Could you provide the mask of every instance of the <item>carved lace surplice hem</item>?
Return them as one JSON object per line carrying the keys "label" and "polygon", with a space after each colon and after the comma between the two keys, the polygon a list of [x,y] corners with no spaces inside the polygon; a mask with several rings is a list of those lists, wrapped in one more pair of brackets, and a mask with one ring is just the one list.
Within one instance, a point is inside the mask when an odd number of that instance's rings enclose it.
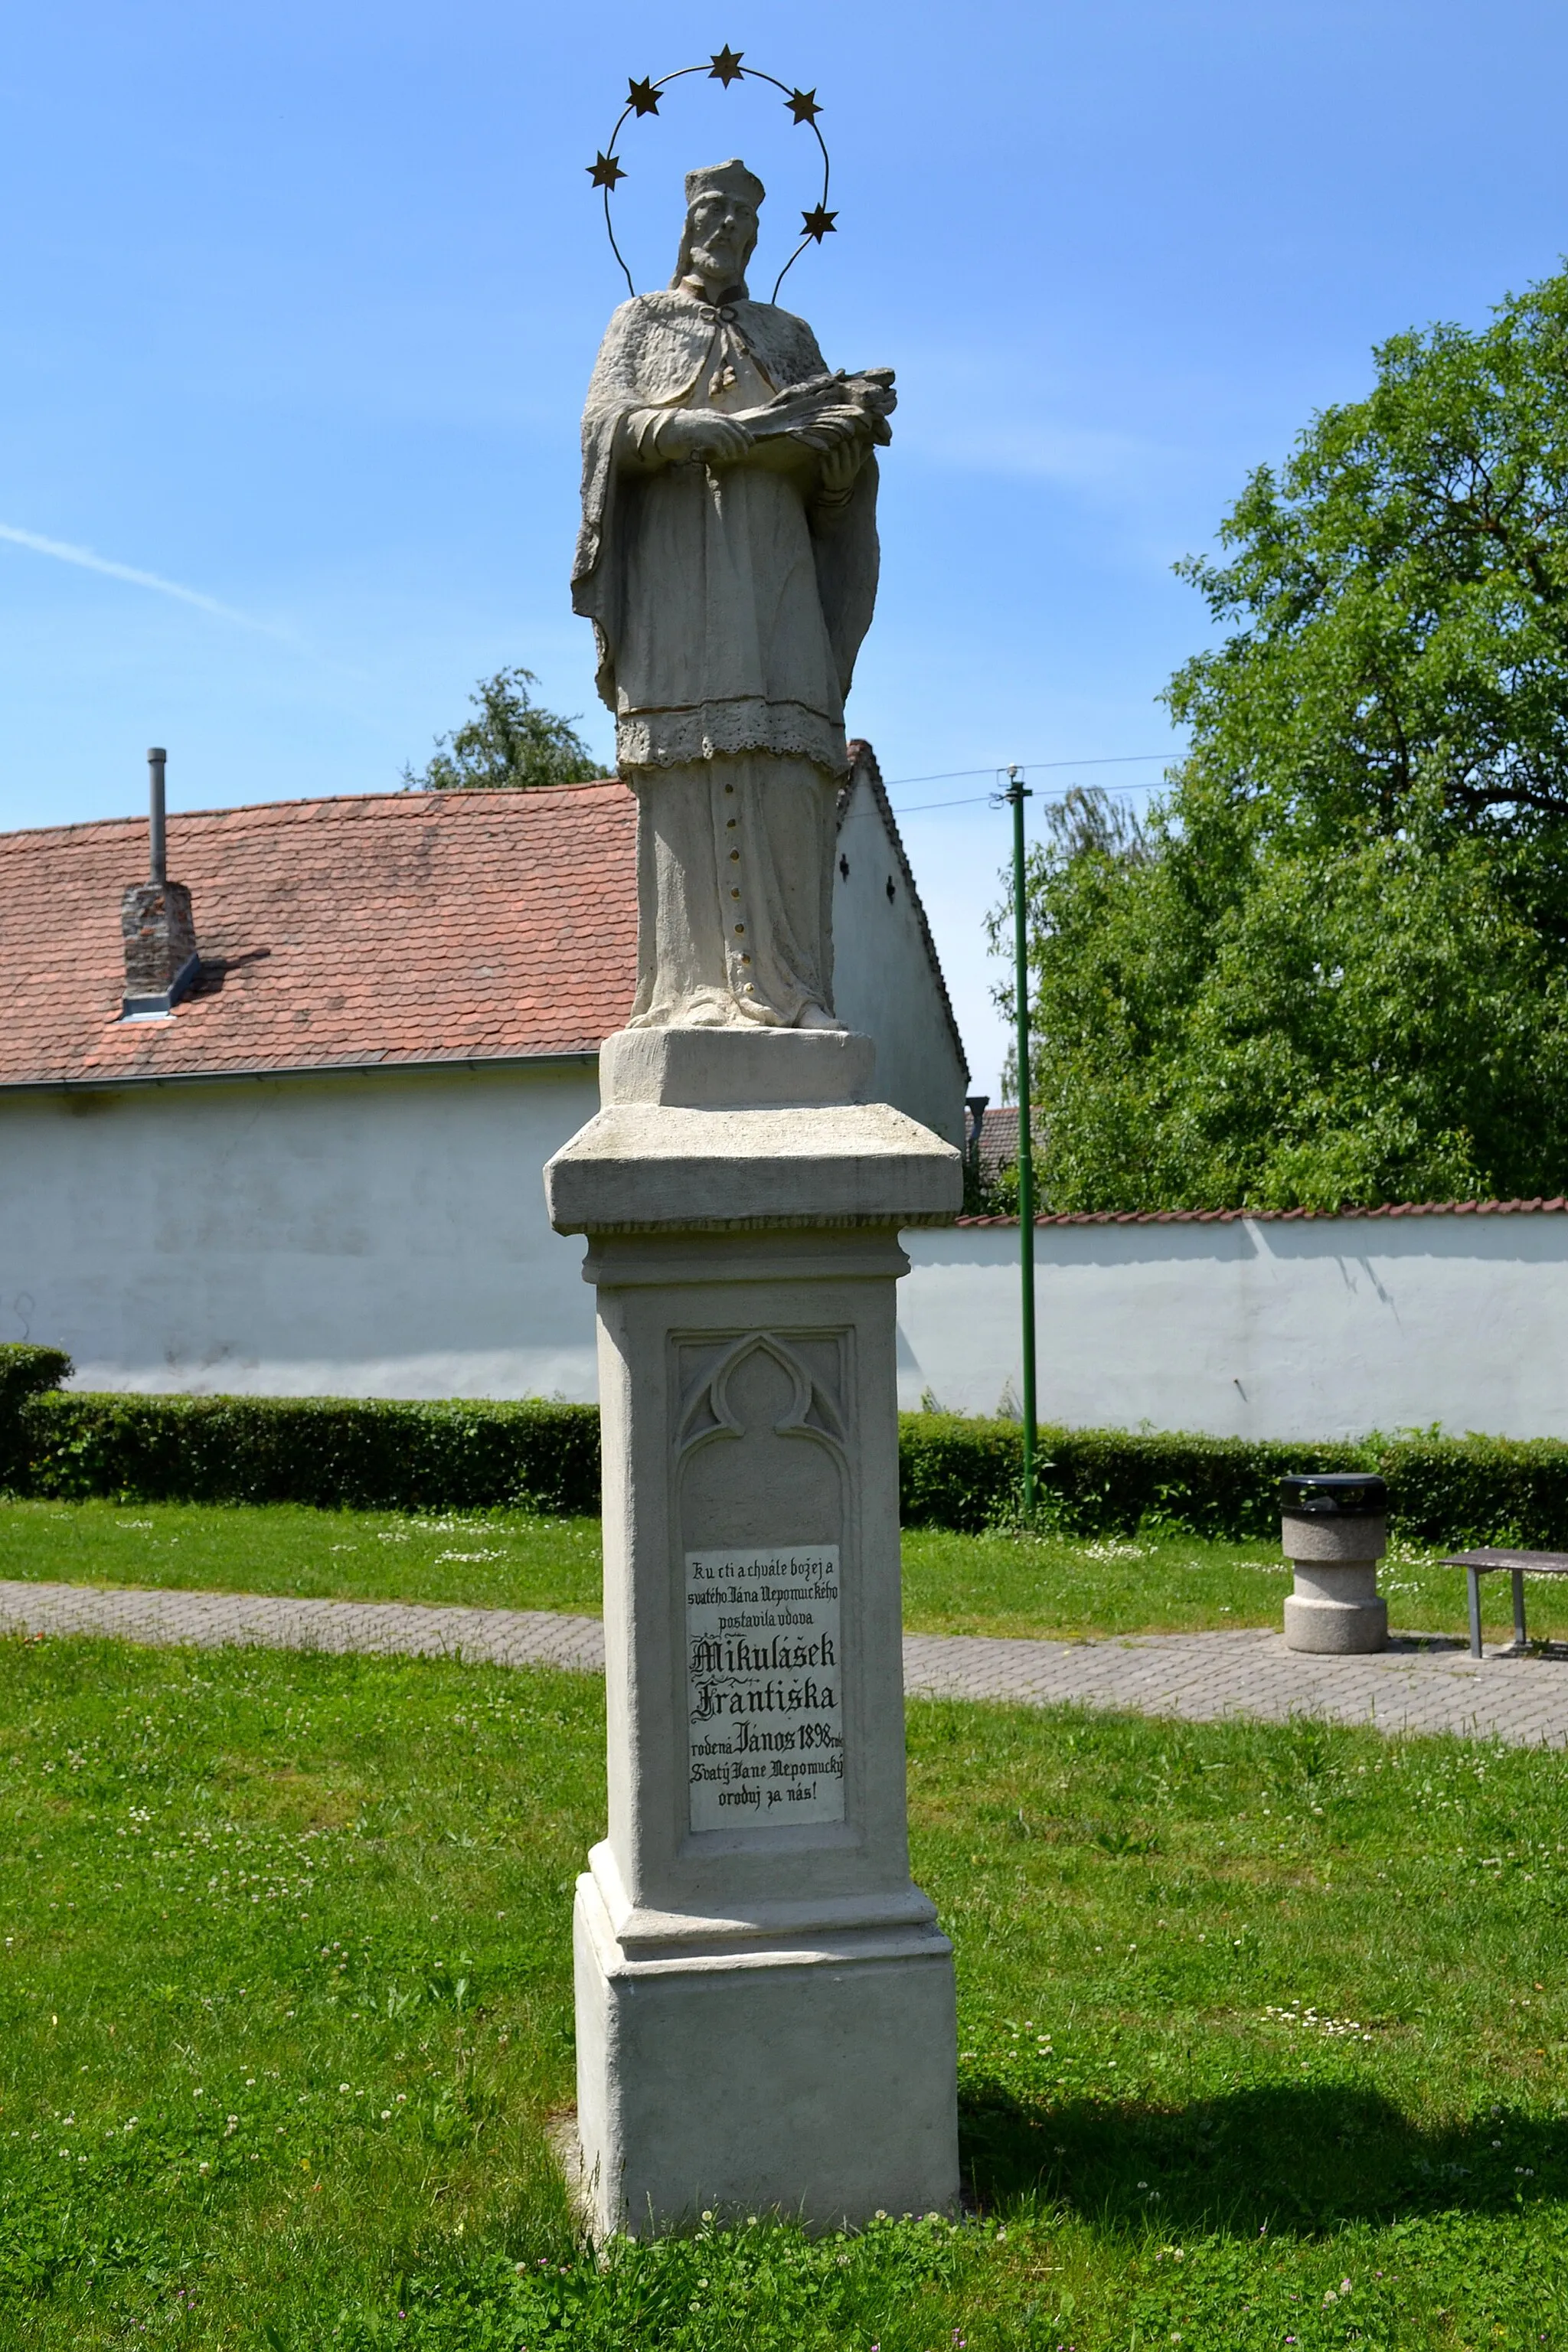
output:
{"label": "carved lace surplice hem", "polygon": [[617,770],[662,769],[713,759],[761,752],[785,758],[807,760],[836,781],[842,781],[848,766],[844,724],[800,704],[752,698],[704,704],[685,709],[622,713],[616,718]]}

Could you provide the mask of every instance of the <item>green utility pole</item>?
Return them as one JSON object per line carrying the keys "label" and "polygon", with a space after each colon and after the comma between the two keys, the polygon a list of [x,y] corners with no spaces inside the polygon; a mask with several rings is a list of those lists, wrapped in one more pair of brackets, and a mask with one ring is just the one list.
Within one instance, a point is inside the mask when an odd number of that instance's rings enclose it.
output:
{"label": "green utility pole", "polygon": [[1033,794],[1021,783],[1018,767],[1009,766],[1009,788],[1003,797],[1013,810],[1013,890],[1015,922],[1015,971],[1019,1118],[1018,1165],[1022,1329],[1023,1505],[1026,1517],[1033,1516],[1037,1496],[1037,1423],[1034,1208],[1025,850],[1024,802]]}

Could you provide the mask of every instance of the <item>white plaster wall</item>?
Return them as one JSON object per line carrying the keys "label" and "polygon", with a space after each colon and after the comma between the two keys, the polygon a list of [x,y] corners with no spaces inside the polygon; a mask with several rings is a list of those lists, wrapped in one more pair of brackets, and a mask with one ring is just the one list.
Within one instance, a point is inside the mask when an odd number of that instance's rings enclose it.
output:
{"label": "white plaster wall", "polygon": [[[584,1244],[548,1229],[542,1164],[598,1107],[595,1074],[395,1076],[0,1097],[0,1339],[37,1338],[70,1349],[80,1386],[131,1390],[420,1397],[597,1394],[592,1293],[579,1276]],[[1037,1229],[1039,1411],[1046,1421],[1312,1440],[1413,1425],[1568,1438],[1568,1215]],[[900,1286],[900,1400],[989,1414],[1020,1390],[1016,1229],[966,1227],[906,1234],[912,1271]]]}
{"label": "white plaster wall", "polygon": [[[1041,1420],[1067,1424],[1189,1430],[1281,1439],[1332,1438],[1438,1423],[1447,1433],[1568,1437],[1568,1216],[1558,1214],[1193,1225],[1037,1228],[1037,1400]],[[928,1391],[943,1408],[988,1414],[1021,1387],[1017,1228],[916,1231],[903,1236],[914,1269],[900,1286],[900,1402],[912,1409]]]}
{"label": "white plaster wall", "polygon": [[[956,1048],[914,907],[900,873],[877,802],[867,780],[859,776],[838,832],[834,900],[835,1010],[847,1026],[877,1040],[876,1094],[957,1146],[963,1142],[965,1073]],[[894,898],[887,898],[888,880],[894,882]]]}
{"label": "white plaster wall", "polygon": [[542,1395],[590,1401],[597,1392],[592,1294],[579,1276],[584,1245],[550,1231],[543,1204],[542,1164],[598,1107],[595,1071],[267,1081],[0,1098],[0,1339],[33,1338],[68,1349],[80,1388],[418,1397]]}

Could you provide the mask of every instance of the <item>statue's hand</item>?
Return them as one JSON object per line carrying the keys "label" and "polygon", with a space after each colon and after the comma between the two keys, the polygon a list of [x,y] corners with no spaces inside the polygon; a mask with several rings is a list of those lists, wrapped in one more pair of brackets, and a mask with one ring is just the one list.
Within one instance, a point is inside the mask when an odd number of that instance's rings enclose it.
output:
{"label": "statue's hand", "polygon": [[659,424],[658,438],[658,453],[672,461],[687,457],[700,458],[709,462],[735,463],[746,457],[752,446],[751,436],[743,425],[714,410],[674,410]]}
{"label": "statue's hand", "polygon": [[858,436],[840,442],[827,450],[821,459],[818,470],[818,493],[829,499],[844,497],[851,489],[859,473],[868,448],[865,441]]}
{"label": "statue's hand", "polygon": [[852,403],[820,405],[808,420],[796,429],[798,438],[805,445],[825,453],[836,450],[847,444],[868,444],[870,436],[870,425],[865,413]]}

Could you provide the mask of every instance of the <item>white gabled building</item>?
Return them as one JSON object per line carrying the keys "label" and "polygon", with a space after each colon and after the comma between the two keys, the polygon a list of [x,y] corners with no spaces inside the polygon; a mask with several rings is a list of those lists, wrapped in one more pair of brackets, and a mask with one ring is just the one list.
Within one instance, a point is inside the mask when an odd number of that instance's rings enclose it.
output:
{"label": "white gabled building", "polygon": [[[170,823],[169,871],[190,893],[200,971],[166,1015],[124,1018],[126,988],[145,986],[144,956],[121,932],[122,895],[147,872],[147,824],[137,818],[0,836],[0,1339],[45,1340],[70,1350],[80,1386],[102,1389],[413,1397],[595,1395],[593,1300],[579,1274],[582,1248],[547,1226],[542,1165],[597,1108],[596,1048],[629,1009],[636,975],[635,803],[614,779],[558,791],[360,796],[179,815]],[[875,1038],[885,1097],[957,1143],[963,1134],[963,1055],[918,896],[869,748],[860,744],[842,802],[836,923],[839,1014]]]}

